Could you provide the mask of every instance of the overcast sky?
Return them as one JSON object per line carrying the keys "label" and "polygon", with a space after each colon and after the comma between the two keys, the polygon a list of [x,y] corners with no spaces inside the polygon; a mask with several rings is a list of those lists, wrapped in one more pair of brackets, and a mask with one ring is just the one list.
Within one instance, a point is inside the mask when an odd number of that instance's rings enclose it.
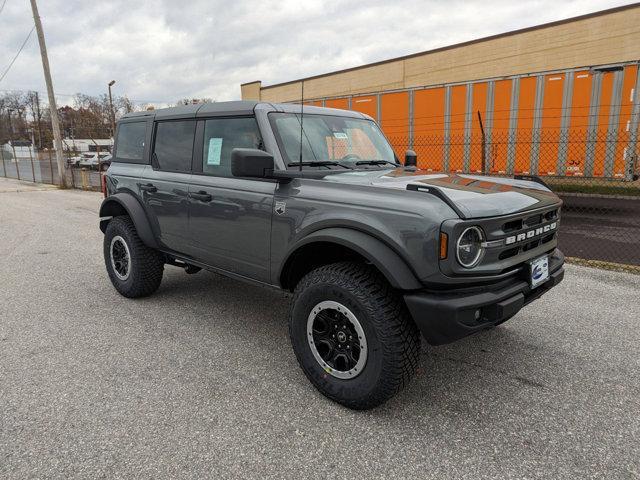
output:
{"label": "overcast sky", "polygon": [[[54,86],[62,104],[71,100],[62,94],[86,93],[95,94],[105,93],[109,80],[115,79],[114,93],[127,95],[136,102],[173,102],[184,97],[209,97],[219,101],[240,99],[240,83],[261,79],[266,85],[359,65],[631,3],[627,1],[604,0],[470,1],[422,0],[353,1],[287,0],[179,0],[149,1],[127,0],[38,0],[48,46]],[[33,25],[29,0],[8,0],[0,16],[0,75],[10,62]],[[6,77],[0,83],[0,90],[12,89],[45,91],[37,40],[34,33]]]}

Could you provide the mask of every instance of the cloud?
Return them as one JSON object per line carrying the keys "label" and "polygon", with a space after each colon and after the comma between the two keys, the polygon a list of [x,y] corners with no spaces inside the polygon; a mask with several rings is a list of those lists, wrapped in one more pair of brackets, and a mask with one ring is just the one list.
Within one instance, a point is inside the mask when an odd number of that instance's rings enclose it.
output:
{"label": "cloud", "polygon": [[[167,103],[186,97],[210,97],[219,101],[239,99],[241,83],[260,79],[266,85],[377,61],[621,5],[629,2],[605,0],[536,1],[518,2],[503,0],[486,1],[404,0],[391,1],[249,0],[241,1],[204,0],[160,1],[114,0],[107,2],[71,0],[41,0],[39,6],[48,46],[54,86],[61,102],[70,101],[68,94],[79,92],[93,95],[104,93],[110,80],[115,79],[114,93],[127,95],[136,102]],[[33,24],[28,2],[9,1],[0,16],[0,70],[8,64]],[[45,90],[36,36],[34,35],[1,85],[0,89]]]}

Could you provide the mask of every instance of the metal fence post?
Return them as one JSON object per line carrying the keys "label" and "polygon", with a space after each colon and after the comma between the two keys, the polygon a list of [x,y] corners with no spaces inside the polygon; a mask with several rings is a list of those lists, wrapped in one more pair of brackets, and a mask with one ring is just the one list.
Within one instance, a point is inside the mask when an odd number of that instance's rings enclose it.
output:
{"label": "metal fence post", "polygon": [[487,174],[489,170],[487,161],[486,152],[486,136],[482,119],[481,113],[478,109],[477,115],[481,132],[481,159],[483,171],[484,174]]}
{"label": "metal fence post", "polygon": [[32,177],[34,184],[35,182],[35,171],[34,167],[32,151],[32,147],[28,147],[32,173]]}
{"label": "metal fence post", "polygon": [[99,178],[101,178],[102,173],[102,167],[100,155],[100,147],[101,146],[97,145],[97,165]]}
{"label": "metal fence post", "polygon": [[15,147],[13,144],[13,142],[11,139],[11,144],[13,155],[13,157],[16,163],[17,179],[20,180],[19,163],[19,162],[18,158],[16,154]]}
{"label": "metal fence post", "polygon": [[0,144],[0,155],[2,159],[3,173],[3,175],[6,179],[7,175],[5,161],[4,154],[4,150]]}
{"label": "metal fence post", "polygon": [[409,110],[408,115],[409,115],[408,130],[409,137],[408,142],[408,149],[414,150],[414,135],[415,137],[414,128],[414,90],[410,90],[408,94],[408,99],[409,103],[408,110]]}
{"label": "metal fence post", "polygon": [[51,150],[52,149],[48,148],[48,155],[50,168],[51,174],[51,183],[54,184],[54,177],[53,164],[52,159]]}
{"label": "metal fence post", "polygon": [[[70,161],[72,157],[71,156],[71,150],[69,146],[67,149],[67,164],[71,167],[67,170],[69,170],[71,175],[72,188],[75,188],[75,182],[74,169],[74,165],[72,165]],[[58,172],[60,176],[63,173],[59,172]],[[65,177],[65,181],[66,183],[66,179]]]}
{"label": "metal fence post", "polygon": [[[70,168],[69,170],[71,173],[71,180],[72,188],[76,188],[75,182],[74,169],[75,168]],[[60,175],[60,172],[59,173]]]}

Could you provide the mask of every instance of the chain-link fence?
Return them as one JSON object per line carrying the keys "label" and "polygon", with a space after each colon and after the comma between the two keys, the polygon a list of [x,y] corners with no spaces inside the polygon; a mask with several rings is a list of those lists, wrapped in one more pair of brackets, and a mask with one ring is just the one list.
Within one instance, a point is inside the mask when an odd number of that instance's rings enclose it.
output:
{"label": "chain-link fence", "polygon": [[[18,148],[10,141],[0,146],[0,159],[2,163],[0,173],[4,177],[33,182],[58,185],[60,181],[55,152],[52,148],[40,150],[29,145],[29,147],[22,146]],[[81,152],[65,151],[64,155],[66,164],[65,183],[72,188],[97,191],[101,189],[101,173],[107,169],[110,162],[110,157],[106,146],[99,155],[104,158],[97,160],[94,155],[87,155],[83,156]]]}
{"label": "chain-link fence", "polygon": [[[21,180],[58,184],[59,176],[49,107],[42,102],[42,92],[17,90],[3,90],[0,94],[0,175]],[[101,184],[100,171],[109,166],[114,124],[118,117],[136,108],[127,97],[92,96],[77,93],[70,104],[57,109],[63,141],[62,154],[64,158],[66,185],[76,188],[99,189]]]}
{"label": "chain-link fence", "polygon": [[[418,167],[430,173],[454,173],[511,176],[520,174],[540,176],[564,201],[560,235],[560,247],[570,257],[640,266],[640,183],[638,179],[638,145],[632,132],[620,132],[614,137],[604,132],[587,131],[566,133],[542,130],[537,135],[496,131],[482,135],[451,134],[447,135],[415,135],[410,143],[407,136],[390,136],[389,140],[401,159],[407,149],[414,149],[418,156]],[[50,136],[50,125],[43,121],[38,125],[25,122],[19,130],[15,119],[9,129],[0,114],[0,160],[0,175],[32,182],[59,184],[59,174]],[[63,118],[64,147],[63,151],[66,167],[66,184],[74,188],[101,190],[101,173],[110,165],[112,144],[110,122],[74,123]]]}

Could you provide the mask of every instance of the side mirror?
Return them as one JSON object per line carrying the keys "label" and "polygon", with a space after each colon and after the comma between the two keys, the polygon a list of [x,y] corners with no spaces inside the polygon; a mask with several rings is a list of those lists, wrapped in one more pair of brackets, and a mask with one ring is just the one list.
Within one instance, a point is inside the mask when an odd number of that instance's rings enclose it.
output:
{"label": "side mirror", "polygon": [[412,150],[407,150],[405,154],[405,167],[417,167],[417,154]]}
{"label": "side mirror", "polygon": [[270,154],[261,150],[244,148],[234,148],[231,153],[231,167],[232,175],[238,177],[250,177],[265,178],[273,172],[275,164],[274,157]]}

